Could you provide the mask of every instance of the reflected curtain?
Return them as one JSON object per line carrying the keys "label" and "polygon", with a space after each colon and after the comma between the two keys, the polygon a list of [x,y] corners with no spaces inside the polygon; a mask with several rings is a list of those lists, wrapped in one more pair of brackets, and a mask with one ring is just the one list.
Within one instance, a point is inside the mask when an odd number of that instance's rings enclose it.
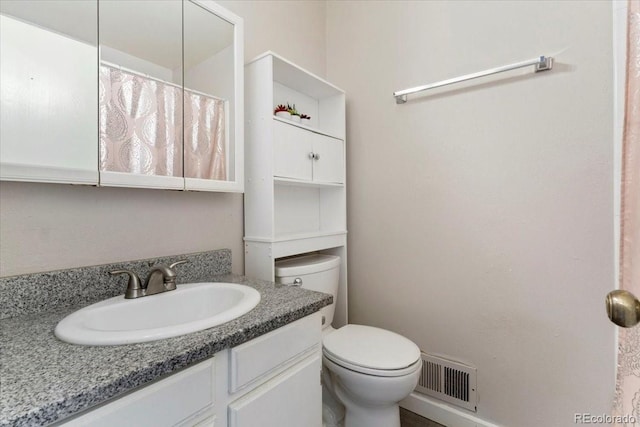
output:
{"label": "reflected curtain", "polygon": [[173,85],[149,78],[130,73],[105,65],[100,66],[100,170],[151,175],[174,176],[182,176],[182,89]]}
{"label": "reflected curtain", "polygon": [[213,98],[185,90],[184,107],[185,111],[185,177],[220,180],[227,180],[226,163],[226,128],[225,101]]}
{"label": "reflected curtain", "polygon": [[[628,4],[627,53],[625,116],[623,139],[621,206],[620,272],[620,288],[631,292],[640,298],[640,1],[630,0]],[[640,425],[640,325],[632,328],[619,328],[619,345],[616,396],[614,414],[623,418],[617,425],[622,426]],[[626,421],[624,417],[635,417],[636,423]]]}

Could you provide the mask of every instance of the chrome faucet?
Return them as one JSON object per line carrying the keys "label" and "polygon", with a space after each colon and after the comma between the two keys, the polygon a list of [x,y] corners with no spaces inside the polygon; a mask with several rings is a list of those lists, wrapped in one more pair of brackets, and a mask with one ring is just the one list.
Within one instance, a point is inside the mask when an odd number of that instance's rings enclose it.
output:
{"label": "chrome faucet", "polygon": [[139,277],[135,272],[128,270],[117,270],[109,272],[110,275],[129,274],[129,279],[127,288],[125,295],[125,299],[132,299],[156,294],[176,289],[176,280],[177,276],[174,267],[181,264],[190,262],[186,260],[181,260],[167,266],[163,264],[157,265],[152,268],[144,285],[142,285]]}

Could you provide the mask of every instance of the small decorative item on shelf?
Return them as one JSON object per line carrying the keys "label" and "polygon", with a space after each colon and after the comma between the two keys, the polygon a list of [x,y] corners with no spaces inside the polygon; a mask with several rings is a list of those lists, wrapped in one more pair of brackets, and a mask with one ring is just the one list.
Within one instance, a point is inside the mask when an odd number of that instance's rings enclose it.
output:
{"label": "small decorative item on shelf", "polygon": [[305,114],[301,114],[300,116],[301,122],[302,123],[306,125],[308,125],[310,122],[311,117]]}
{"label": "small decorative item on shelf", "polygon": [[291,117],[290,119],[295,122],[300,123],[300,114],[296,109],[295,105],[294,103],[292,107],[288,104],[287,103],[288,111],[291,115]]}
{"label": "small decorative item on shelf", "polygon": [[275,108],[274,113],[277,117],[279,117],[287,119],[291,119],[291,114],[289,111],[289,107],[281,104]]}

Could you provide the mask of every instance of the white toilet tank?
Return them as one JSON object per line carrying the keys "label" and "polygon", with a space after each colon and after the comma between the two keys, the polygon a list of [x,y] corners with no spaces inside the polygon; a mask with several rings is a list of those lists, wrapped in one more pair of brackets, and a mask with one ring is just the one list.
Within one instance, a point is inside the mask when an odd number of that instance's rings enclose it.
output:
{"label": "white toilet tank", "polygon": [[329,327],[333,320],[339,282],[339,277],[340,257],[337,256],[318,254],[289,258],[275,262],[275,274],[276,282],[285,284],[292,283],[299,277],[302,281],[302,287],[311,290],[333,295],[333,303],[321,309],[323,320],[323,328]]}

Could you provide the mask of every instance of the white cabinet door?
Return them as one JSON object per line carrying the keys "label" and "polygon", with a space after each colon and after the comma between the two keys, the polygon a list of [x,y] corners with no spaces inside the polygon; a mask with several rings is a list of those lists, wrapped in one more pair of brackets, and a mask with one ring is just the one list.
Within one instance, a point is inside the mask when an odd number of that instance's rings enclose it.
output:
{"label": "white cabinet door", "polygon": [[[214,372],[213,359],[209,359],[138,390],[88,412],[61,425],[65,427],[110,427],[114,426],[125,427],[159,427],[181,425],[195,425],[190,422],[180,423],[207,408],[211,408],[214,403]],[[205,419],[201,425],[209,426],[213,424],[213,419],[207,424]]]}
{"label": "white cabinet door", "polygon": [[322,397],[320,380],[321,364],[320,354],[316,353],[267,383],[229,405],[228,411],[229,419],[229,427],[320,427],[322,423]]}
{"label": "white cabinet door", "polygon": [[344,142],[338,139],[319,134],[291,125],[274,120],[274,176],[323,183],[344,183]]}
{"label": "white cabinet door", "polygon": [[261,377],[272,371],[276,370],[288,361],[320,344],[321,340],[321,317],[318,312],[298,320],[231,349],[230,354],[230,381],[229,388],[230,392],[236,392]]}
{"label": "white cabinet door", "polygon": [[310,155],[313,151],[313,133],[297,127],[283,123],[274,120],[274,126],[273,143],[274,151],[274,176],[302,180],[312,181],[312,159]]}
{"label": "white cabinet door", "polygon": [[315,182],[344,183],[344,156],[343,141],[322,135],[314,134],[313,149],[315,156],[313,164],[313,179]]}

